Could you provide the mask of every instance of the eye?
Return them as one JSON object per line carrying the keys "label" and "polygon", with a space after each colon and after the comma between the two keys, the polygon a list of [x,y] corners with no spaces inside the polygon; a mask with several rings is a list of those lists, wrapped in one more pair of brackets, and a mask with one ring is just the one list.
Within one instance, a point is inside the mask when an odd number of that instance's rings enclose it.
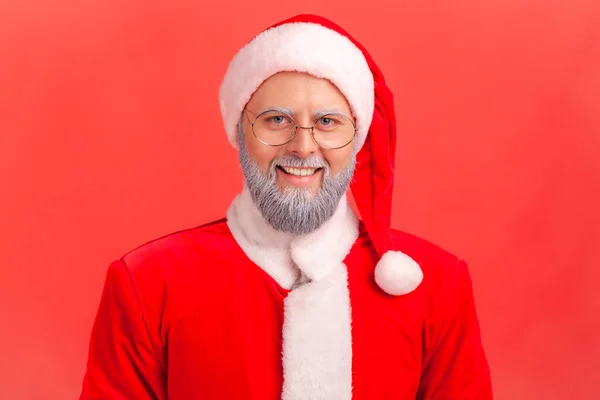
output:
{"label": "eye", "polygon": [[288,115],[278,112],[266,112],[258,117],[257,122],[257,126],[260,130],[261,127],[265,129],[275,130],[286,129],[292,125],[293,125],[293,121]]}
{"label": "eye", "polygon": [[327,115],[322,117],[317,120],[316,125],[317,129],[328,130],[330,130],[334,129],[340,125],[340,121],[338,119],[331,115]]}
{"label": "eye", "polygon": [[274,115],[276,116],[272,116],[267,120],[270,122],[276,124],[281,124],[287,122],[286,118],[284,116],[280,115]]}

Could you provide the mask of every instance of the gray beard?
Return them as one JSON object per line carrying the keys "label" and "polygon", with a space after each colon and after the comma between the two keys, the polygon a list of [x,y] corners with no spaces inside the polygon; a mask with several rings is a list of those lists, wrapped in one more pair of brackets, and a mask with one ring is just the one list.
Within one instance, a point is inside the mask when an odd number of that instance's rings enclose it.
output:
{"label": "gray beard", "polygon": [[[245,148],[245,140],[241,123],[238,130],[239,158],[243,174],[249,191],[254,202],[265,220],[276,230],[299,236],[308,234],[316,230],[332,217],[336,211],[342,197],[346,192],[353,176],[356,162],[356,152],[353,152],[352,158],[336,176],[331,176],[329,165],[322,158],[315,156],[304,158],[287,155],[273,160],[267,173],[263,172]],[[323,182],[314,194],[311,189],[303,188],[288,187],[283,190],[276,183],[276,169],[278,165],[297,167],[323,168]]]}

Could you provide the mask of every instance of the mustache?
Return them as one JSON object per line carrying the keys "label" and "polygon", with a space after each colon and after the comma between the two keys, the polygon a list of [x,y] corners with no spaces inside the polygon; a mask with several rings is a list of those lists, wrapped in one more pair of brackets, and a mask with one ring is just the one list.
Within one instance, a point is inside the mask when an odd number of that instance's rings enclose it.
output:
{"label": "mustache", "polygon": [[306,158],[302,158],[288,154],[273,160],[271,166],[271,170],[278,166],[284,166],[302,168],[323,168],[329,171],[329,164],[325,160],[320,157],[316,156],[311,156]]}

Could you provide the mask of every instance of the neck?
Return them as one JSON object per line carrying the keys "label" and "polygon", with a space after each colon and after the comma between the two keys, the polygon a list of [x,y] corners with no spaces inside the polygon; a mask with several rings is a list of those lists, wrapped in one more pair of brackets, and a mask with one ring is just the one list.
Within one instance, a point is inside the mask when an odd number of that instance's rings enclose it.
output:
{"label": "neck", "polygon": [[289,289],[300,279],[319,280],[328,275],[332,268],[342,262],[350,250],[358,235],[358,221],[348,202],[346,195],[342,197],[334,215],[320,227],[307,235],[297,236],[274,229],[263,217],[253,201],[248,189],[245,185],[243,190],[233,201],[227,212],[228,225],[234,237],[249,258],[278,282],[282,287]]}

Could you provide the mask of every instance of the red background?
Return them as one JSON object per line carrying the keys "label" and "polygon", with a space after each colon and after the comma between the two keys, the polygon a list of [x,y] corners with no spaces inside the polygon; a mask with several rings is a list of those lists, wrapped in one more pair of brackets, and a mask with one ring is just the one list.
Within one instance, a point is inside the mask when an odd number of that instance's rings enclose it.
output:
{"label": "red background", "polygon": [[3,1],[0,5],[0,219],[1,223],[0,322],[0,399],[64,399],[77,397],[83,376],[89,335],[108,263],[133,247],[157,236],[222,217],[241,180],[235,153],[224,137],[217,102],[217,89],[230,57],[254,34],[277,21],[302,12],[319,13],[338,22],[367,47],[384,72],[395,95],[399,122],[398,161],[393,226],[423,236],[468,260],[471,267],[484,337],[498,399],[599,399],[600,344],[598,338],[600,299],[598,295],[600,228],[600,20],[597,0],[495,0],[366,2],[357,6],[341,0],[292,2],[220,0],[215,4],[197,1]]}

